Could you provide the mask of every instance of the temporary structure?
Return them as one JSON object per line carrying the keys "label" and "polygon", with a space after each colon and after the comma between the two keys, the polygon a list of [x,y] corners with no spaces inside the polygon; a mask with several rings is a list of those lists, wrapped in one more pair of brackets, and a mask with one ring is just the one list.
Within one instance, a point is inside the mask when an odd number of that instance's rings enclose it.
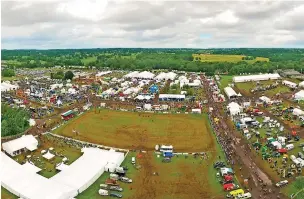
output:
{"label": "temporary structure", "polygon": [[304,87],[304,81],[303,81],[299,83],[299,87]]}
{"label": "temporary structure", "polygon": [[230,87],[225,87],[224,90],[225,93],[229,99],[234,98],[238,96],[236,92]]}
{"label": "temporary structure", "polygon": [[231,102],[227,107],[230,113],[230,115],[234,116],[235,115],[239,114],[241,112],[241,108],[240,105],[235,102]]}
{"label": "temporary structure", "polygon": [[299,116],[304,115],[304,111],[300,110],[302,109],[294,108],[293,111],[293,115]]}
{"label": "temporary structure", "polygon": [[44,158],[48,160],[49,160],[55,157],[55,155],[51,153],[49,151],[43,155]]}
{"label": "temporary structure", "polygon": [[287,86],[291,88],[296,88],[297,86],[297,84],[289,81],[288,80],[284,80],[282,83],[282,84]]}
{"label": "temporary structure", "polygon": [[302,90],[296,93],[295,94],[294,99],[298,101],[304,100],[304,90]]}
{"label": "temporary structure", "polygon": [[255,75],[241,76],[237,76],[233,77],[233,82],[237,83],[240,82],[255,81],[272,80],[279,79],[280,77],[280,75],[275,73],[276,74],[265,74]]}
{"label": "temporary structure", "polygon": [[2,144],[2,147],[5,152],[12,156],[14,156],[18,154],[22,151],[24,150],[28,150],[32,151],[36,150],[38,145],[38,141],[36,139],[33,135],[23,135],[23,136],[14,140],[9,141]]}

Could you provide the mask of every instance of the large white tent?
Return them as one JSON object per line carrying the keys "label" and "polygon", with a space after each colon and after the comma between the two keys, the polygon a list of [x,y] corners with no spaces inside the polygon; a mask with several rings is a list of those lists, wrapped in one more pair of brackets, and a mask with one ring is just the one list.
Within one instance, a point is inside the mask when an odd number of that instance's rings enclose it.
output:
{"label": "large white tent", "polygon": [[225,93],[229,99],[234,98],[232,97],[237,97],[238,96],[236,92],[230,87],[225,87],[224,90]]}
{"label": "large white tent", "polygon": [[14,140],[9,141],[2,144],[2,147],[5,152],[12,156],[14,156],[18,154],[21,150],[28,150],[32,151],[36,150],[38,145],[38,141],[36,139],[33,135],[23,135],[23,136]]}
{"label": "large white tent", "polygon": [[282,83],[282,84],[291,88],[296,88],[297,86],[297,84],[293,82],[286,80],[285,79]]}
{"label": "large white tent", "polygon": [[304,81],[303,81],[299,83],[299,87],[304,87]]}
{"label": "large white tent", "polygon": [[86,189],[98,179],[103,173],[107,165],[111,165],[111,171],[113,167],[120,166],[124,159],[124,154],[120,152],[116,152],[113,150],[108,151],[97,148],[83,148],[82,151],[84,154],[74,162],[53,177],[48,179],[43,177],[24,167],[10,158],[5,153],[1,153],[2,166],[1,173],[1,185],[12,193],[19,197],[26,199],[71,199]]}
{"label": "large white tent", "polygon": [[9,83],[5,82],[4,82],[2,83],[1,84],[1,92],[6,91],[15,90],[19,88],[19,86],[17,85],[13,85]]}
{"label": "large white tent", "polygon": [[295,94],[294,99],[298,101],[300,101],[304,100],[304,90],[302,90],[296,93]]}
{"label": "large white tent", "polygon": [[237,76],[233,77],[233,82],[237,83],[240,82],[255,81],[272,80],[279,79],[280,77],[280,75],[276,73],[274,74],[265,74],[255,75],[241,76]]}
{"label": "large white tent", "polygon": [[162,72],[156,76],[155,79],[160,80],[174,80],[176,78],[177,74],[173,72],[170,72],[166,73]]}
{"label": "large white tent", "polygon": [[299,116],[304,115],[304,111],[300,110],[302,109],[294,108],[293,111],[293,115]]}
{"label": "large white tent", "polygon": [[229,103],[227,107],[230,113],[230,115],[234,116],[235,115],[240,114],[241,110],[241,109],[240,105],[235,102],[230,102],[232,103]]}

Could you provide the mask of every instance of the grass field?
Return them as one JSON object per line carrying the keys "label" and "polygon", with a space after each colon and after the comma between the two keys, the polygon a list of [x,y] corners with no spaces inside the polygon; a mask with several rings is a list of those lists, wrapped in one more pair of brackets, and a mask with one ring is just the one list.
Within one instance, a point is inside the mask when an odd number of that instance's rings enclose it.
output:
{"label": "grass field", "polygon": [[219,87],[222,91],[223,93],[223,89],[228,86],[228,85],[234,83],[232,82],[233,76],[229,75],[221,75],[220,83]]}
{"label": "grass field", "polygon": [[3,187],[1,185],[1,198],[4,199],[18,199],[18,197],[11,193]]}
{"label": "grass field", "polygon": [[210,54],[193,54],[194,59],[198,58],[196,57],[200,58],[200,61],[205,62],[236,62],[245,61],[249,63],[253,63],[257,61],[264,61],[268,62],[269,60],[269,58],[259,57],[257,57],[253,60],[243,60],[241,59],[246,56],[241,55],[228,55]]}
{"label": "grass field", "polygon": [[87,57],[87,58],[80,60],[84,63],[82,64],[86,64],[85,65],[91,62],[93,62],[97,60],[97,57]]}
{"label": "grass field", "polygon": [[[55,133],[65,136],[94,143],[121,148],[141,149],[146,150],[154,149],[156,144],[173,144],[176,150],[184,152],[196,152],[205,151],[212,147],[211,139],[212,135],[207,127],[207,118],[201,115],[173,114],[157,114],[145,113],[125,112],[109,110],[104,109],[97,113],[93,110],[84,114],[79,117],[74,119],[61,127],[55,130]],[[79,131],[79,135],[73,134],[73,130]]]}
{"label": "grass field", "polygon": [[42,150],[46,150],[52,147],[54,148],[54,152],[60,153],[62,154],[70,160],[65,164],[71,164],[81,156],[81,152],[80,149],[70,147],[62,142],[50,136],[42,136],[39,140],[39,149],[33,152],[28,151],[28,152],[20,154],[20,155],[14,157],[15,160],[21,164],[23,164],[25,160],[27,155],[31,155],[33,157],[39,157],[40,161],[31,158],[31,161],[38,167],[42,169],[39,173],[41,175],[47,178],[49,178],[57,174],[58,172],[55,167],[56,164],[61,162],[62,161],[62,157],[56,156],[51,160],[47,160],[42,157],[41,152]]}

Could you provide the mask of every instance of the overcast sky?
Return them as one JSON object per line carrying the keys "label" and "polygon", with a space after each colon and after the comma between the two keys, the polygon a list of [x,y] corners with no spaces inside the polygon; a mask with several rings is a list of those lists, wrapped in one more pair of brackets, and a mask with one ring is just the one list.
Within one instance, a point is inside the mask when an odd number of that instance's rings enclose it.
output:
{"label": "overcast sky", "polygon": [[2,1],[1,10],[2,36],[2,48],[10,49],[37,48],[41,49],[56,48],[96,48],[119,47],[186,48],[236,47],[304,47],[304,2],[278,1],[267,0],[254,2],[238,1],[156,1],[152,3],[148,1],[108,0],[76,0],[66,1],[62,0],[34,1]]}

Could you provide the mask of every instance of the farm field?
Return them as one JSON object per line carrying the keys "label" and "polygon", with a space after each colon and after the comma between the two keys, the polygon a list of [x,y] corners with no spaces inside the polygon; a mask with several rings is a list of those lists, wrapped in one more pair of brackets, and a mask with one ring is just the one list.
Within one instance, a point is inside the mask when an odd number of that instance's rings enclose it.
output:
{"label": "farm field", "polygon": [[205,62],[236,62],[245,61],[249,63],[253,63],[257,61],[264,61],[268,62],[269,60],[269,58],[259,57],[257,57],[253,60],[243,60],[241,59],[246,56],[241,55],[229,55],[211,54],[193,54],[194,59],[198,58],[196,57],[200,58],[200,61]]}
{"label": "farm field", "polygon": [[[126,148],[148,150],[154,149],[156,144],[172,144],[177,151],[186,152],[198,152],[210,150],[213,146],[212,137],[208,123],[207,117],[204,115],[170,114],[158,114],[125,112],[101,109],[100,112],[91,111],[86,113],[55,130],[54,133],[73,138],[98,144],[120,148]],[[79,131],[77,136],[72,130]]]}

